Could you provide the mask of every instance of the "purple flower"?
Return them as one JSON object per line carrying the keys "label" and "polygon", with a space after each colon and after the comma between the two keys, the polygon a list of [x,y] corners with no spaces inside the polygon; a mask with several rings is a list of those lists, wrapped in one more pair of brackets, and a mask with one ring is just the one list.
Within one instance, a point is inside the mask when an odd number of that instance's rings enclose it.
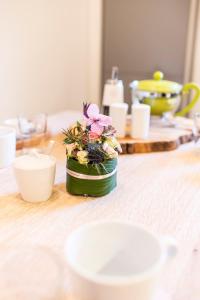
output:
{"label": "purple flower", "polygon": [[112,121],[111,117],[109,117],[99,113],[99,107],[95,104],[84,104],[84,108],[83,110],[84,116],[86,123],[87,126],[91,126],[90,127],[91,132],[93,132],[99,135],[101,135],[104,130],[104,128],[107,128],[110,124],[111,126]]}

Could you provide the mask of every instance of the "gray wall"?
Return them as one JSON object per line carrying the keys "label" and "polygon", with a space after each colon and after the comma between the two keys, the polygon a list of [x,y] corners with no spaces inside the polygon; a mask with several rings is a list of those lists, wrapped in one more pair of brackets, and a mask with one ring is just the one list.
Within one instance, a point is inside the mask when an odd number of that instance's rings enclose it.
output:
{"label": "gray wall", "polygon": [[128,83],[135,79],[143,79],[152,77],[152,73],[156,70],[160,70],[164,72],[167,79],[182,82],[184,74],[184,63],[185,53],[190,0],[104,0],[103,43],[103,82],[110,77],[111,69],[113,65],[118,65],[120,70],[120,77],[123,79],[126,86],[125,95],[126,101],[130,102],[130,92],[128,88]]}

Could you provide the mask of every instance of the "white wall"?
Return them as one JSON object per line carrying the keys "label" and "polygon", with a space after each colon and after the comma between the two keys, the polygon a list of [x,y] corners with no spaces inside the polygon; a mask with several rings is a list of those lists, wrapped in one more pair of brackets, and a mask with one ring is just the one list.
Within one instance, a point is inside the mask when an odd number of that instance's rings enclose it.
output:
{"label": "white wall", "polygon": [[[0,100],[1,106],[0,115],[0,119],[15,116],[20,113],[33,113],[41,111],[51,113],[69,108],[76,109],[80,109],[82,102],[87,100],[94,101],[99,101],[100,79],[100,53],[101,31],[101,0],[0,0]],[[97,51],[93,53],[92,49]],[[91,57],[91,50],[93,54]]]}

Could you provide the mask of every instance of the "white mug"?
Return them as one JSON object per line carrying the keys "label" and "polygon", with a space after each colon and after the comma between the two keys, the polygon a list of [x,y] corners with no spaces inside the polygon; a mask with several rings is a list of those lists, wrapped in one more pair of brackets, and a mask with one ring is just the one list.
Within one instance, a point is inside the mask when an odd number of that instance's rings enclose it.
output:
{"label": "white mug", "polygon": [[16,130],[11,127],[4,126],[0,126],[0,168],[3,168],[8,166],[12,164],[15,158],[16,150]]}
{"label": "white mug", "polygon": [[111,221],[104,222],[95,222],[85,225],[70,234],[66,245],[65,254],[69,269],[73,293],[77,300],[139,300],[153,300],[156,291],[158,278],[163,267],[177,252],[177,248],[175,243],[172,239],[160,238],[142,227],[127,222]]}
{"label": "white mug", "polygon": [[56,159],[52,156],[41,154],[37,154],[37,156],[32,154],[22,155],[15,159],[14,166],[14,171],[19,190],[24,200],[30,202],[40,202],[45,201],[49,199],[52,193],[53,186],[55,178],[56,164]]}

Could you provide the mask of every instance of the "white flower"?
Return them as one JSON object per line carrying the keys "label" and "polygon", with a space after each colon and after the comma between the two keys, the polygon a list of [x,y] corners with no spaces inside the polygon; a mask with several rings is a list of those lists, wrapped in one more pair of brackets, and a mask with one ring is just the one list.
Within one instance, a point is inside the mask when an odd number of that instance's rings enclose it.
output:
{"label": "white flower", "polygon": [[87,164],[88,162],[88,157],[87,159],[88,153],[88,152],[84,150],[80,151],[77,152],[77,157],[80,164]]}
{"label": "white flower", "polygon": [[78,157],[87,157],[88,153],[86,150],[81,150],[83,151],[78,151],[77,154]]}
{"label": "white flower", "polygon": [[115,137],[110,137],[106,138],[105,144],[106,143],[111,147],[118,150],[118,152],[120,152],[121,154],[122,150],[122,149],[120,144]]}
{"label": "white flower", "polygon": [[72,144],[66,144],[67,156],[71,156],[72,154],[72,152],[76,147],[75,143],[70,143]]}
{"label": "white flower", "polygon": [[105,152],[107,151],[107,149],[109,146],[107,142],[104,142],[102,147]]}
{"label": "white flower", "polygon": [[79,143],[75,142],[76,149],[80,150],[81,152],[82,148],[82,147]]}
{"label": "white flower", "polygon": [[103,150],[107,153],[110,158],[116,158],[118,155],[117,151],[116,151],[106,142],[104,142],[103,146]]}

